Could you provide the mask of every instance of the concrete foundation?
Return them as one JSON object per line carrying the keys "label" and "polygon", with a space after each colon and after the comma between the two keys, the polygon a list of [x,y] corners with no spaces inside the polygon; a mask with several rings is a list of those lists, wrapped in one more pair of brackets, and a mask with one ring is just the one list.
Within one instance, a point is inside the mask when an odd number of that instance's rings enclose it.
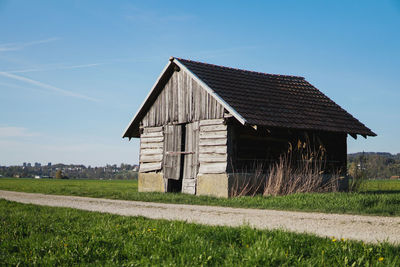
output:
{"label": "concrete foundation", "polygon": [[196,195],[204,195],[220,197],[226,198],[229,197],[229,183],[228,174],[224,173],[225,174],[199,174],[197,178],[197,182]]}
{"label": "concrete foundation", "polygon": [[139,173],[138,180],[138,191],[141,192],[165,192],[165,185],[162,173],[158,173],[152,172],[154,173]]}

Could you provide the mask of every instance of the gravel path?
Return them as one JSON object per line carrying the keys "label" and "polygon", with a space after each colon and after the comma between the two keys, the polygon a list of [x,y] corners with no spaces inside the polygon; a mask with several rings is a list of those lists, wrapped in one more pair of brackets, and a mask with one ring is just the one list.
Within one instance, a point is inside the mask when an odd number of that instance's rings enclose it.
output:
{"label": "gravel path", "polygon": [[245,224],[261,229],[282,229],[301,233],[305,232],[323,236],[361,240],[365,242],[374,243],[385,241],[396,244],[400,244],[400,217],[390,217],[332,214],[299,212],[253,209],[234,208],[210,206],[154,203],[147,202],[116,200],[70,196],[51,195],[5,191],[0,190],[0,198],[18,202],[49,206],[74,208],[84,210],[110,213],[127,216],[142,216],[154,219],[181,220],[189,222],[211,225],[239,226]]}

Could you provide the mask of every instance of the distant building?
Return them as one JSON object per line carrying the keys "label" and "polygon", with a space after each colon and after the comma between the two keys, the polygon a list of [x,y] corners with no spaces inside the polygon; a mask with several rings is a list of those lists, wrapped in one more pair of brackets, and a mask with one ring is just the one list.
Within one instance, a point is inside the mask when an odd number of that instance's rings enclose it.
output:
{"label": "distant building", "polygon": [[42,177],[39,175],[35,175],[34,178],[36,179],[40,179]]}

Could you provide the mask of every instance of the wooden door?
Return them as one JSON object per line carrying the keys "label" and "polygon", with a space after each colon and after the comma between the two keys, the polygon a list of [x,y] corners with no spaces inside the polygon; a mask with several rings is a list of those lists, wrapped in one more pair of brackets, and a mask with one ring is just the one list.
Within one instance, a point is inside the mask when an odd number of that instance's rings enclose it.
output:
{"label": "wooden door", "polygon": [[164,161],[163,165],[164,173],[164,178],[168,179],[179,180],[181,177],[181,169],[182,135],[182,125],[165,125],[164,146]]}
{"label": "wooden door", "polygon": [[199,128],[199,124],[200,123],[196,122],[186,124],[185,137],[185,145],[184,158],[183,167],[184,165],[183,174],[183,179],[182,192],[190,194],[195,194],[196,190],[196,181],[199,163],[198,160],[198,150]]}

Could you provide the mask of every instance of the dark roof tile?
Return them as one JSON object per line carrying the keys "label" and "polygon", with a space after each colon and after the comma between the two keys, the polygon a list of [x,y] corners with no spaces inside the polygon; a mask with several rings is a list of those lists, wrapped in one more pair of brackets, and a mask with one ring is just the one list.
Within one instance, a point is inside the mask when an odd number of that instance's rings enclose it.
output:
{"label": "dark roof tile", "polygon": [[332,131],[375,136],[376,134],[335,103],[302,77],[298,76],[269,74],[225,67],[178,58],[177,59],[212,89],[250,124],[277,127],[305,129]]}

